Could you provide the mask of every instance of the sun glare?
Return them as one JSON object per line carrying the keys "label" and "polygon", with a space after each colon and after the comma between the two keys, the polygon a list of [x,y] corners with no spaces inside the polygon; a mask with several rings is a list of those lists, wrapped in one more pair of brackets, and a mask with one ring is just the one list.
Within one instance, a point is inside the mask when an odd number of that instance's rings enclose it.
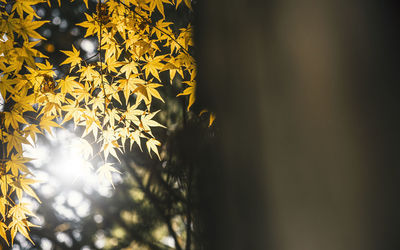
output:
{"label": "sun glare", "polygon": [[[63,186],[73,188],[82,187],[82,191],[89,193],[95,190],[101,195],[106,196],[110,196],[112,187],[103,182],[96,173],[96,168],[100,162],[93,161],[93,151],[89,142],[84,139],[80,138],[73,133],[66,129],[58,129],[53,131],[54,136],[47,136],[50,145],[38,143],[36,147],[29,146],[25,148],[27,157],[35,158],[32,162],[40,172],[37,177],[41,178],[44,183],[62,184]],[[52,189],[48,187],[43,189],[49,194],[52,193]],[[113,175],[114,182],[119,182],[121,179]]]}
{"label": "sun glare", "polygon": [[52,145],[49,146],[40,144],[35,147],[31,147],[27,148],[27,156],[34,158],[33,164],[39,167],[43,166],[45,164],[49,164],[48,172],[59,180],[68,185],[78,184],[83,181],[86,184],[93,185],[97,183],[97,177],[90,160],[92,153],[91,148],[87,141],[83,140],[67,130],[64,129],[55,131],[55,135],[56,136],[49,138]]}
{"label": "sun glare", "polygon": [[[73,220],[77,220],[88,215],[91,207],[91,202],[87,197],[96,192],[104,197],[110,197],[113,193],[113,189],[110,183],[104,183],[96,172],[100,163],[99,158],[93,157],[93,151],[89,142],[77,136],[67,129],[58,129],[52,131],[54,136],[46,135],[46,140],[37,142],[35,147],[31,146],[24,146],[25,153],[26,157],[35,158],[31,162],[35,167],[32,172],[40,183],[34,184],[34,187],[40,189],[39,198],[45,197],[54,200],[53,207],[59,215],[65,218]],[[117,175],[113,176],[114,183],[122,182],[122,178]],[[30,144],[34,145],[32,140]]]}

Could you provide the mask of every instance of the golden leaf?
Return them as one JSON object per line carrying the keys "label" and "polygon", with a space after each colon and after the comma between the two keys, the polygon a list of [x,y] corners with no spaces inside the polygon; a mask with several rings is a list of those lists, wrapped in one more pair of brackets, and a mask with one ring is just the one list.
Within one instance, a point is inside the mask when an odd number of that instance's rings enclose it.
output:
{"label": "golden leaf", "polygon": [[115,188],[112,179],[112,173],[119,173],[120,175],[120,171],[119,171],[115,168],[111,166],[114,164],[110,163],[106,163],[99,167],[99,168],[96,172],[100,178],[107,181]]}

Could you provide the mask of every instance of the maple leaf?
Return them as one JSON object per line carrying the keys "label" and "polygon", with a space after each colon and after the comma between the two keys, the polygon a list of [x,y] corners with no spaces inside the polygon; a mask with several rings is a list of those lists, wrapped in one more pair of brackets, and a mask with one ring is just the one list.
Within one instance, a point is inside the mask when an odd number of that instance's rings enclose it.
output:
{"label": "maple leaf", "polygon": [[6,206],[10,206],[10,204],[8,200],[6,200],[8,199],[4,197],[0,197],[0,213],[3,218],[6,218]]}
{"label": "maple leaf", "polygon": [[85,82],[84,87],[82,88],[78,88],[74,90],[73,94],[78,102],[82,102],[80,101],[84,100],[86,104],[87,103],[89,102],[89,98],[91,98],[90,89],[91,87],[89,83]]}
{"label": "maple leaf", "polygon": [[83,87],[84,86],[80,83],[76,81],[76,77],[67,76],[63,79],[60,79],[58,82],[58,87],[61,88],[61,93],[65,94],[69,93],[73,93],[75,89],[82,89]]}
{"label": "maple leaf", "polygon": [[174,57],[172,57],[168,59],[163,59],[167,61],[166,63],[160,71],[169,71],[170,77],[170,82],[172,85],[173,80],[175,77],[176,73],[183,77],[183,72],[180,66],[179,65],[178,67],[179,63]]}
{"label": "maple leaf", "polygon": [[14,147],[17,151],[17,152],[22,154],[23,152],[22,148],[22,144],[30,144],[30,143],[18,130],[14,130],[12,134],[8,134],[7,132],[6,136],[7,148],[7,152],[9,152],[9,154]]}
{"label": "maple leaf", "polygon": [[159,146],[162,144],[159,141],[153,138],[149,138],[151,139],[147,140],[146,144],[148,152],[149,152],[151,158],[151,151],[153,151],[158,156],[159,160],[161,160],[160,156],[158,152],[157,146]]}
{"label": "maple leaf", "polygon": [[41,117],[39,125],[42,130],[43,131],[47,131],[51,136],[52,134],[51,127],[57,127],[61,128],[61,126],[54,121],[52,120],[56,117],[53,115],[51,116],[43,116]]}
{"label": "maple leaf", "polygon": [[70,72],[76,65],[80,65],[80,64],[82,60],[80,56],[80,51],[76,50],[76,49],[72,44],[72,51],[67,51],[61,50],[61,52],[62,52],[68,56],[68,58],[59,65],[67,64],[71,64],[71,67]]}
{"label": "maple leaf", "polygon": [[[34,95],[28,96],[26,94],[20,93],[22,95],[16,95],[18,94],[13,95],[12,98],[15,102],[15,104],[13,108],[13,111],[18,113],[19,112],[25,112],[30,111],[34,112],[35,111],[32,105],[34,102]],[[21,123],[23,123],[22,121]]]}
{"label": "maple leaf", "polygon": [[[129,97],[130,97],[132,92],[134,92],[137,86],[141,84],[143,84],[142,85],[146,83],[143,79],[137,77],[138,75],[134,74],[136,75],[130,75],[128,79],[122,79],[118,81],[118,90],[123,90],[124,95],[126,103],[127,105],[128,103]],[[147,93],[143,94],[143,93],[142,94],[145,98],[147,95]],[[141,99],[137,101],[140,102]]]}
{"label": "maple leaf", "polygon": [[99,120],[98,121],[96,110],[88,109],[89,108],[85,109],[82,116],[83,116],[86,129],[85,130],[82,136],[83,137],[87,135],[88,133],[93,132],[93,133],[96,139],[97,138],[97,134],[99,130],[101,127]]}
{"label": "maple leaf", "polygon": [[146,78],[148,78],[150,73],[155,77],[161,82],[160,78],[159,77],[159,73],[158,73],[164,66],[161,62],[161,60],[166,56],[157,56],[153,58],[148,57],[146,58],[147,62],[147,63],[143,68],[145,71]]}
{"label": "maple leaf", "polygon": [[111,154],[113,157],[119,161],[120,161],[118,156],[116,152],[116,149],[120,150],[120,147],[117,141],[118,140],[115,140],[108,143],[104,143],[102,148],[105,160],[107,160],[109,155]]}
{"label": "maple leaf", "polygon": [[6,162],[6,172],[8,172],[11,168],[11,172],[14,176],[18,176],[19,174],[19,170],[24,173],[27,173],[32,174],[29,170],[24,164],[25,163],[30,161],[34,159],[30,158],[27,158],[17,154],[12,154],[10,160]]}
{"label": "maple leaf", "polygon": [[172,4],[171,3],[169,0],[148,0],[147,2],[151,3],[150,4],[149,8],[150,12],[153,12],[156,6],[158,10],[163,16],[164,17],[165,17],[164,10],[163,2],[164,3]]}
{"label": "maple leaf", "polygon": [[7,93],[9,93],[13,94],[15,90],[14,91],[13,85],[17,83],[17,80],[15,79],[11,79],[7,78],[10,76],[7,74],[3,74],[5,75],[0,76],[1,77],[0,82],[0,94],[4,97],[8,96],[7,95]]}
{"label": "maple leaf", "polygon": [[67,112],[64,116],[64,118],[62,122],[61,121],[61,125],[73,118],[74,118],[74,121],[75,127],[82,118],[81,116],[84,109],[80,108],[77,100],[73,100],[67,99],[67,102],[62,106],[62,110]]}
{"label": "maple leaf", "polygon": [[105,102],[104,95],[102,94],[100,94],[101,96],[93,98],[92,99],[88,104],[91,104],[93,110],[97,110],[97,109],[104,113],[105,112],[104,105],[105,107]]}
{"label": "maple leaf", "polygon": [[100,166],[96,172],[100,178],[107,181],[115,188],[112,179],[112,173],[117,173],[121,174],[122,173],[115,168],[111,166],[114,164],[110,163],[106,163],[101,166]]}
{"label": "maple leaf", "polygon": [[120,115],[118,110],[114,109],[110,109],[112,110],[109,110],[106,116],[105,116],[103,124],[106,124],[108,122],[110,123],[111,127],[113,127],[115,126],[115,122],[119,122],[121,119]]}
{"label": "maple leaf", "polygon": [[51,77],[53,77],[55,76],[55,72],[53,70],[53,65],[47,60],[45,60],[45,63],[36,63],[35,66],[37,66],[40,70],[41,75],[47,75]]}
{"label": "maple leaf", "polygon": [[[92,18],[89,14],[85,13],[84,13],[87,20],[81,23],[77,24],[78,25],[82,27],[87,28],[86,33],[84,37],[87,37],[100,32],[100,27],[97,23],[94,18]],[[87,0],[83,0],[86,1],[87,4]]]}
{"label": "maple leaf", "polygon": [[9,128],[10,124],[13,129],[18,129],[20,123],[23,124],[28,124],[24,118],[23,119],[22,115],[14,111],[10,111],[12,112],[4,112],[5,117],[4,121],[6,129],[7,128]]}
{"label": "maple leaf", "polygon": [[11,218],[19,220],[20,219],[25,219],[29,216],[33,216],[36,217],[34,213],[27,208],[27,206],[30,204],[26,203],[22,202],[23,203],[16,204],[11,208],[8,214],[8,217]]}
{"label": "maple leaf", "polygon": [[21,200],[23,192],[24,192],[33,197],[40,203],[41,203],[40,199],[38,197],[31,187],[29,185],[39,182],[37,180],[25,178],[26,174],[22,175],[20,175],[15,181],[11,183],[16,189],[16,193],[19,200]]}
{"label": "maple leaf", "polygon": [[99,73],[95,70],[94,71],[95,66],[94,65],[90,65],[88,66],[82,66],[82,68],[77,71],[81,73],[81,80],[93,81],[94,79],[94,77],[99,77]]}
{"label": "maple leaf", "polygon": [[132,149],[133,144],[136,142],[136,143],[139,147],[141,151],[143,151],[141,145],[141,134],[139,130],[135,130],[135,131],[128,133],[129,138],[131,139],[130,142],[130,148]]}
{"label": "maple leaf", "polygon": [[19,232],[25,237],[33,244],[35,243],[30,239],[28,231],[30,227],[37,226],[27,221],[27,215],[33,216],[37,217],[27,208],[28,203],[19,203],[10,209],[8,217],[12,217],[12,221],[8,227],[10,229],[11,233],[11,240],[12,244],[17,232]]}
{"label": "maple leaf", "polygon": [[107,69],[109,72],[113,72],[118,74],[118,70],[116,68],[120,67],[124,64],[123,63],[117,60],[115,55],[114,55],[107,57],[107,54],[106,56],[106,61]]}
{"label": "maple leaf", "polygon": [[141,121],[140,126],[143,130],[151,135],[151,128],[149,127],[161,127],[166,128],[166,127],[157,122],[151,119],[161,110],[158,110],[158,111],[151,113],[150,114],[141,116]]}
{"label": "maple leaf", "polygon": [[[29,37],[43,40],[47,40],[43,37],[38,33],[35,30],[40,27],[44,24],[50,22],[48,21],[33,21],[33,15],[30,15],[25,18],[26,19],[21,19],[19,29],[18,35],[22,36],[24,40],[28,41],[29,39]],[[22,1],[26,1],[24,0],[19,0]]]}
{"label": "maple leaf", "polygon": [[187,108],[188,112],[191,106],[192,106],[195,101],[195,94],[196,82],[194,81],[185,81],[182,83],[185,83],[190,86],[188,87],[181,93],[176,96],[190,95],[189,96],[189,103]]}
{"label": "maple leaf", "polygon": [[8,194],[9,186],[9,185],[13,180],[12,176],[9,174],[5,174],[0,176],[0,188],[3,195],[7,195]]}
{"label": "maple leaf", "polygon": [[157,88],[163,85],[159,84],[157,84],[151,83],[145,84],[137,83],[136,86],[137,86],[134,90],[133,92],[139,95],[138,96],[137,102],[139,102],[144,98],[146,99],[147,103],[151,103],[152,99],[152,96],[164,102],[163,98],[161,97],[159,93],[156,89]]}
{"label": "maple leaf", "polygon": [[8,228],[6,224],[0,221],[0,235],[6,242],[8,246],[9,244],[6,234],[6,231]]}
{"label": "maple leaf", "polygon": [[42,134],[42,133],[37,127],[37,125],[33,124],[28,125],[30,126],[25,127],[23,131],[25,136],[30,136],[33,142],[35,143],[36,141],[36,134]]}
{"label": "maple leaf", "polygon": [[105,101],[106,105],[107,106],[111,100],[111,98],[117,101],[121,104],[122,104],[120,99],[119,96],[119,92],[117,90],[118,88],[116,84],[106,84],[108,85],[104,85],[104,87],[105,91],[104,91],[107,95],[107,97]]}
{"label": "maple leaf", "polygon": [[132,105],[134,106],[128,105],[127,108],[126,112],[124,114],[125,119],[131,122],[132,122],[138,126],[139,126],[140,122],[139,118],[137,117],[145,113],[143,110],[136,109],[138,105]]}
{"label": "maple leaf", "polygon": [[137,70],[138,64],[134,61],[130,61],[132,62],[127,61],[129,62],[125,62],[123,66],[121,67],[120,71],[121,73],[125,73],[127,79],[129,79],[131,73],[136,74],[138,73],[138,68]]}
{"label": "maple leaf", "polygon": [[29,15],[35,16],[36,18],[40,18],[36,13],[34,9],[30,6],[40,3],[45,2],[45,0],[16,0],[13,6],[12,11],[16,10],[19,16],[22,17],[24,12],[28,14]]}
{"label": "maple leaf", "polygon": [[106,160],[107,160],[109,153],[119,161],[119,159],[116,153],[116,150],[114,149],[118,149],[120,148],[118,143],[117,140],[116,134],[112,126],[107,126],[107,127],[105,130],[104,128],[102,133],[103,141],[103,145],[102,147],[104,151],[104,156]]}
{"label": "maple leaf", "polygon": [[157,38],[158,37],[161,41],[162,40],[168,39],[168,35],[173,35],[170,29],[169,30],[169,26],[173,24],[172,22],[166,22],[164,21],[166,20],[162,19],[158,21],[157,21],[154,28],[152,30],[151,34],[155,33]]}

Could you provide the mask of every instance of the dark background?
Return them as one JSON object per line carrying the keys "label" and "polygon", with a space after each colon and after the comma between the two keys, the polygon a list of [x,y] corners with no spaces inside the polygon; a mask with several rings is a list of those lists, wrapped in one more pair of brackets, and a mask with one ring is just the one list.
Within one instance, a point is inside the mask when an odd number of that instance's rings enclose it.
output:
{"label": "dark background", "polygon": [[207,212],[206,220],[210,244],[208,249],[399,249],[399,163],[398,150],[399,66],[398,5],[395,1],[262,1],[234,1],[202,1],[197,8],[196,41],[199,58],[199,100],[212,106],[217,112],[221,130],[217,161],[207,168],[207,172],[219,167],[220,175],[205,184],[210,194],[219,189],[218,196],[207,196],[214,206],[201,208]]}

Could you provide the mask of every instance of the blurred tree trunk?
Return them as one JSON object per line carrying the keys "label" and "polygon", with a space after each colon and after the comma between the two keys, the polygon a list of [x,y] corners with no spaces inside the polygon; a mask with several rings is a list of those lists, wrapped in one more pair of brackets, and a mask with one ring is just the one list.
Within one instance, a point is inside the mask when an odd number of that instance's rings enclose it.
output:
{"label": "blurred tree trunk", "polygon": [[200,102],[216,111],[221,142],[212,149],[208,148],[207,155],[215,152],[211,160],[199,158],[202,173],[200,177],[202,196],[201,201],[209,249],[339,250],[400,249],[398,240],[399,216],[399,162],[398,155],[399,130],[398,63],[399,27],[394,3],[386,2],[348,0],[344,1],[296,0],[261,1],[224,0],[220,1],[204,0],[198,3],[196,42],[198,47],[199,75],[198,93]]}

